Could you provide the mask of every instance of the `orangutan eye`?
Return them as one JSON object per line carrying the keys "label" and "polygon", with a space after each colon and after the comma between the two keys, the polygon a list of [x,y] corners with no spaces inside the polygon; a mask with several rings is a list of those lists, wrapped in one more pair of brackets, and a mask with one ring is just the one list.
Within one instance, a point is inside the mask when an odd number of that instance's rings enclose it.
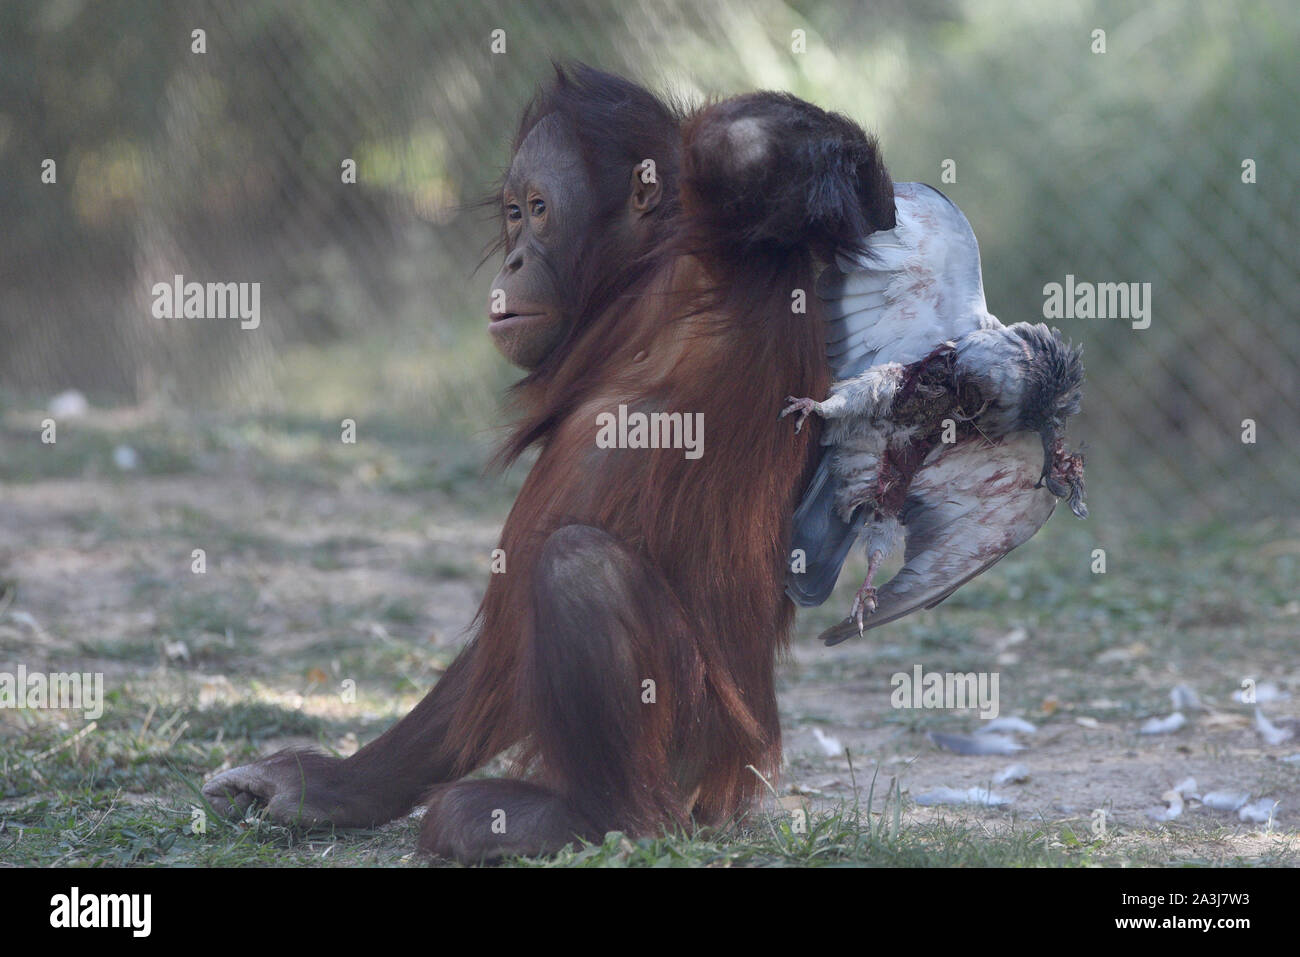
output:
{"label": "orangutan eye", "polygon": [[513,203],[506,206],[506,216],[509,221],[516,222],[522,218],[522,211],[518,205]]}
{"label": "orangutan eye", "polygon": [[546,205],[544,201],[540,199],[534,199],[531,204],[531,212],[533,216],[542,216],[546,211]]}

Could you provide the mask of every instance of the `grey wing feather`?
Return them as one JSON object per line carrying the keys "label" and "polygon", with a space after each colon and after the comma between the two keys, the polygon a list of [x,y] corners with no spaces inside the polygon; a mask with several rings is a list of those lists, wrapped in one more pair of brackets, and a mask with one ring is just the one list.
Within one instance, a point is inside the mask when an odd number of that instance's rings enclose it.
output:
{"label": "grey wing feather", "polygon": [[[1021,431],[992,444],[978,438],[935,449],[913,478],[907,502],[900,516],[906,532],[905,564],[900,571],[877,591],[877,608],[866,620],[865,629],[876,628],[919,609],[933,607],[1034,535],[1053,513],[1057,499],[1045,488],[1035,488],[1041,471],[1042,449],[1039,436]],[[848,619],[820,636],[830,646],[858,634],[856,623]]]}
{"label": "grey wing feather", "polygon": [[873,365],[890,362],[909,363],[923,358],[943,343],[999,321],[988,313],[983,293],[978,244],[965,215],[939,191],[919,183],[902,183],[895,186],[896,225],[893,230],[875,233],[866,238],[864,254],[843,255],[819,277],[817,291],[827,317],[827,355],[837,380],[855,377]]}
{"label": "grey wing feather", "polygon": [[[843,255],[818,278],[817,295],[822,301],[827,324],[827,359],[837,380],[855,377],[873,365],[890,362],[910,363],[925,357],[943,343],[999,321],[986,312],[977,242],[965,215],[939,191],[919,183],[895,183],[896,228],[872,234],[864,240],[865,254]],[[827,448],[795,514],[791,543],[805,552],[806,571],[787,573],[786,593],[802,607],[820,605],[829,596],[864,520],[860,513],[848,524],[834,512],[834,480],[829,474],[831,449]]]}
{"label": "grey wing feather", "polygon": [[835,480],[831,474],[829,450],[824,452],[808,488],[794,515],[791,546],[792,557],[790,570],[787,575],[786,593],[801,607],[819,606],[829,597],[837,582],[839,572],[866,518],[865,511],[860,508],[855,512],[851,523],[846,523],[834,506]]}

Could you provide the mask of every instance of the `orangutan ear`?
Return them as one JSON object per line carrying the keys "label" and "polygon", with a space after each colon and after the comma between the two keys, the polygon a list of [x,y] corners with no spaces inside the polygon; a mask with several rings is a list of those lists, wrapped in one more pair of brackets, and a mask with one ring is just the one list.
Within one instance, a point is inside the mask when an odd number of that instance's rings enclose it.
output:
{"label": "orangutan ear", "polygon": [[662,196],[662,188],[655,162],[650,158],[635,165],[632,172],[631,183],[630,208],[635,213],[642,216],[652,212],[658,205]]}

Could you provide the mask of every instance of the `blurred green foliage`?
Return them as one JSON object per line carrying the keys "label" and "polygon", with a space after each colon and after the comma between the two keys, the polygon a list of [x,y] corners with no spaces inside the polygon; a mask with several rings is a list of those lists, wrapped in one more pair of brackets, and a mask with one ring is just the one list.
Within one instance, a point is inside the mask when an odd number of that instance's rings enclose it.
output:
{"label": "blurred green foliage", "polygon": [[[521,108],[555,60],[583,59],[688,99],[777,87],[845,112],[880,134],[894,177],[938,184],[966,211],[982,241],[989,306],[1006,321],[1041,318],[1044,284],[1064,280],[1152,283],[1153,315],[1149,330],[1114,320],[1061,320],[1064,331],[1084,344],[1090,379],[1085,414],[1074,434],[1088,441],[1095,513],[1130,516],[1162,511],[1280,513],[1300,503],[1292,468],[1300,435],[1300,284],[1294,132],[1300,7],[1288,0],[1034,3],[1029,0],[852,3],[835,0],[694,3],[690,0],[490,2],[183,0],[173,3],[9,0],[0,13],[0,384],[39,397],[76,386],[101,403],[152,401],[327,415],[360,394],[398,413],[480,428],[510,376],[481,331],[489,269],[474,273],[495,226],[475,201],[491,192]],[[150,316],[150,286],[179,272],[190,279],[261,281],[264,325],[253,335],[221,323],[175,323]],[[343,159],[358,161],[357,184],[340,182]],[[1257,421],[1258,442],[1241,443],[1241,421]],[[1255,161],[1258,183],[1242,183],[1243,160]],[[57,183],[41,182],[45,159],[57,162]],[[193,30],[205,30],[206,53],[191,52]],[[492,31],[504,30],[506,52],[491,53]],[[956,182],[941,180],[945,160],[955,165]],[[1095,30],[1105,30],[1105,53],[1095,52]],[[806,52],[794,52],[795,31],[804,31]]]}

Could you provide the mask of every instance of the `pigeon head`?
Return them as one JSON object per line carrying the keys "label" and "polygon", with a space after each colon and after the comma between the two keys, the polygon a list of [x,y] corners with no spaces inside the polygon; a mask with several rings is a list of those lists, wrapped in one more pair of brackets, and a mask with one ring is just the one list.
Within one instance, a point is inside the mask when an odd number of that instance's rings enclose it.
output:
{"label": "pigeon head", "polygon": [[1021,365],[1022,377],[1019,407],[1019,429],[1040,433],[1044,451],[1044,463],[1039,485],[1045,484],[1056,497],[1070,497],[1071,508],[1081,517],[1087,513],[1082,501],[1082,458],[1065,455],[1061,441],[1067,420],[1080,411],[1083,373],[1080,349],[1062,339],[1059,330],[1050,329],[1044,324],[1017,323],[1008,328],[1021,340]]}

